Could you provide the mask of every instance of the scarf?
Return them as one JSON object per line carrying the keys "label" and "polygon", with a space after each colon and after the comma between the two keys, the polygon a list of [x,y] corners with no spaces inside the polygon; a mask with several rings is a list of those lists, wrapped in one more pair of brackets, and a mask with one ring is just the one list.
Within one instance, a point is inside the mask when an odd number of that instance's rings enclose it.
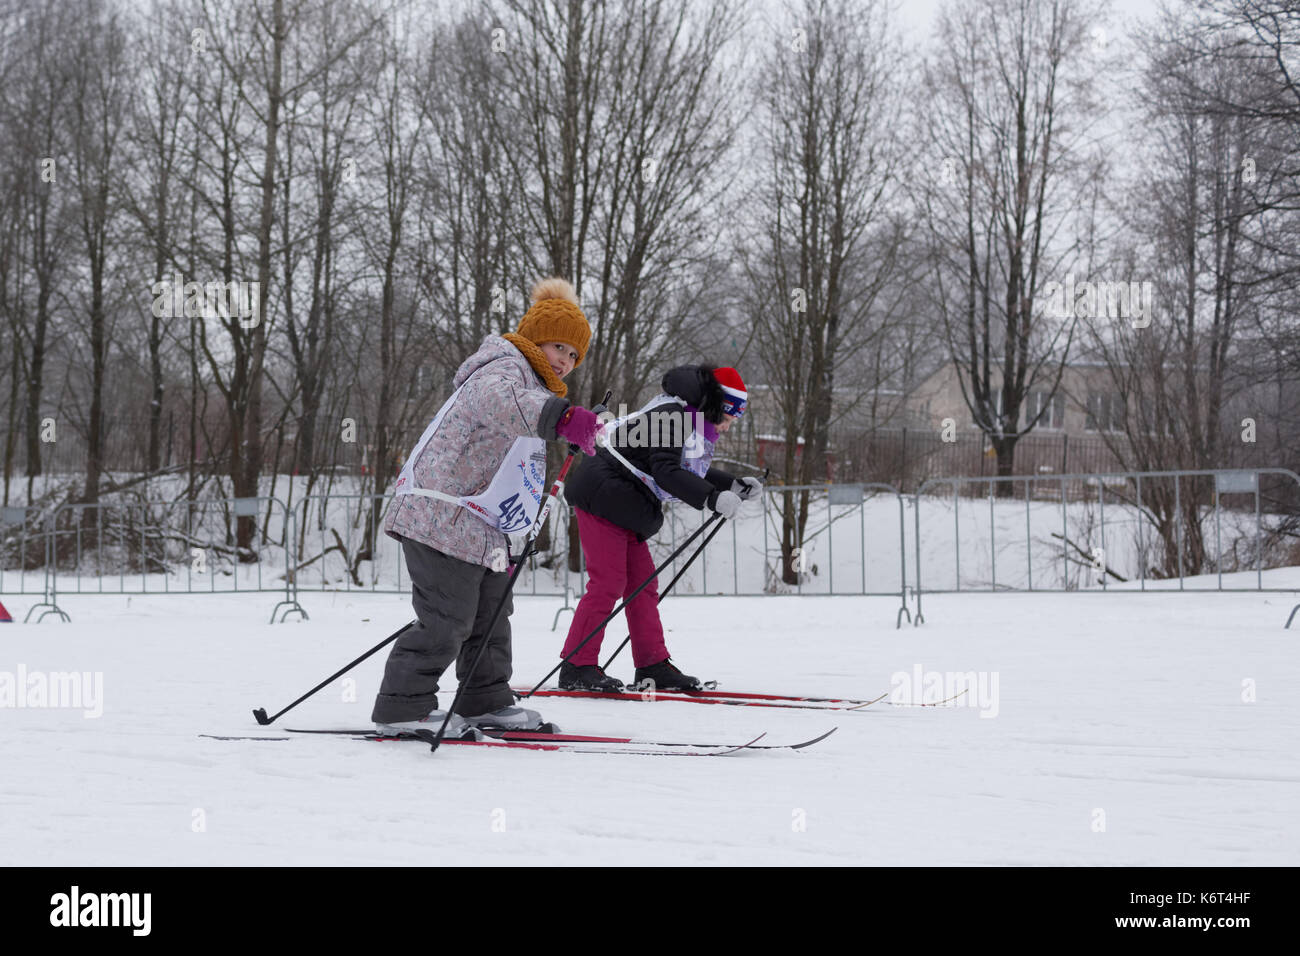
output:
{"label": "scarf", "polygon": [[505,339],[515,345],[528,361],[533,370],[542,378],[548,389],[557,396],[562,398],[567,396],[567,385],[558,377],[550,366],[539,346],[530,340],[514,332],[502,335]]}

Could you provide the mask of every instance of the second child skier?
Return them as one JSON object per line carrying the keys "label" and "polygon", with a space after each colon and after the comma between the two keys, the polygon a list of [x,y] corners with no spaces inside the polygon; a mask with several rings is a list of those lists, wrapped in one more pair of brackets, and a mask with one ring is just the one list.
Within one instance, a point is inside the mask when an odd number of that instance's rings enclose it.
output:
{"label": "second child skier", "polygon": [[[714,444],[744,412],[748,397],[740,374],[733,368],[692,365],[673,368],[662,377],[663,393],[630,417],[604,426],[610,441],[580,465],[566,487],[565,497],[574,508],[589,578],[585,592],[576,609],[561,656],[570,658],[560,668],[561,689],[617,692],[625,685],[604,673],[598,662],[603,630],[582,645],[583,639],[626,597],[653,573],[655,566],[646,541],[659,531],[664,519],[662,502],[676,498],[699,510],[707,508],[728,518],[734,517],[742,500],[761,494],[761,483],[755,478],[740,479],[711,465]],[[657,581],[653,581],[625,608],[635,668],[634,684],[663,690],[700,689],[701,681],[680,671],[670,660],[658,611]]]}

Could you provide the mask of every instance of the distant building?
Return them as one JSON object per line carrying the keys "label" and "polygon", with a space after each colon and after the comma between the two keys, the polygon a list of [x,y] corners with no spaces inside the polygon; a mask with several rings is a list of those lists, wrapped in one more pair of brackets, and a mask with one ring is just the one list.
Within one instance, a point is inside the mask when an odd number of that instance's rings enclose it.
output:
{"label": "distant building", "polygon": [[[760,434],[755,436],[757,466],[771,469],[771,474],[780,475],[784,473],[786,462],[786,440],[782,435]],[[836,473],[836,455],[834,449],[828,449],[825,456],[824,468],[811,475],[813,481],[834,481]],[[797,440],[794,458],[794,467],[797,474],[801,467],[805,444],[805,440],[801,435]]]}
{"label": "distant building", "polygon": [[[1031,389],[1021,409],[1019,428],[1024,429],[1042,412],[1031,434],[1054,434],[1082,438],[1096,438],[1107,432],[1123,432],[1124,412],[1122,399],[1114,392],[1106,365],[1094,362],[1073,362],[1062,371],[1060,387],[1051,395],[1050,381]],[[907,399],[913,418],[922,421],[937,432],[943,427],[945,419],[952,419],[960,430],[979,430],[963,397],[958,368],[949,361],[922,381]],[[995,407],[1001,410],[1001,372],[995,370],[990,378]]]}

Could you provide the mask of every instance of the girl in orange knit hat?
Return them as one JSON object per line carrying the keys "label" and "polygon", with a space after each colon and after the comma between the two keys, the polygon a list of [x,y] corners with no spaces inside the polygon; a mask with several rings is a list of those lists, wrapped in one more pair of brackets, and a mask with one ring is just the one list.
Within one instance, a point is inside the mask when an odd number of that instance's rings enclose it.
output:
{"label": "girl in orange knit hat", "polygon": [[[402,542],[418,623],[400,636],[390,653],[371,717],[380,733],[393,734],[416,729],[437,729],[447,714],[437,709],[440,675],[456,660],[458,679],[470,678],[446,730],[451,738],[477,734],[477,728],[530,729],[542,726],[539,713],[515,706],[512,690],[508,535],[526,531],[536,518],[545,492],[546,440],[565,440],[592,454],[599,422],[591,411],[569,403],[563,378],[582,362],[590,341],[590,329],[570,283],[553,277],[534,286],[531,305],[515,333],[489,336],[454,376],[455,392],[439,411],[407,459],[395,487],[395,497],[385,522],[386,533]],[[484,633],[499,602],[507,602],[491,634]],[[466,673],[484,641],[488,645],[473,675]]]}

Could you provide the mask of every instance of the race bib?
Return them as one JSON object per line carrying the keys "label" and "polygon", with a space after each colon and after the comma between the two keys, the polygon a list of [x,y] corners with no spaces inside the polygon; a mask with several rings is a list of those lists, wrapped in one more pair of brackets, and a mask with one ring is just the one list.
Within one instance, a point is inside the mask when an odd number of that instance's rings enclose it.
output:
{"label": "race bib", "polygon": [[460,498],[458,502],[505,535],[518,533],[530,527],[538,514],[544,495],[546,467],[545,444],[542,439],[534,437],[518,437],[485,491],[477,495]]}
{"label": "race bib", "polygon": [[458,388],[438,412],[406,460],[394,488],[394,495],[410,495],[433,498],[462,506],[494,528],[508,535],[528,530],[539,513],[545,490],[546,456],[545,443],[540,437],[517,437],[485,491],[473,496],[457,496],[430,489],[418,488],[415,483],[414,468],[416,460],[436,433],[443,418],[459,394]]}

